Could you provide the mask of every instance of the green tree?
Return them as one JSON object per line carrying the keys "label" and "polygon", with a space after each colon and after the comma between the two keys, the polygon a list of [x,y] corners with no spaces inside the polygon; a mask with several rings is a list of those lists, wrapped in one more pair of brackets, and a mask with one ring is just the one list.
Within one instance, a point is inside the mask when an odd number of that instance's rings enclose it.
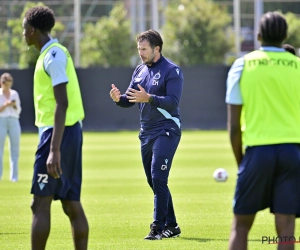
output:
{"label": "green tree", "polygon": [[123,3],[117,2],[111,11],[109,16],[105,16],[99,19],[95,24],[87,23],[84,28],[84,37],[81,41],[81,63],[83,67],[98,66],[106,67],[113,66],[130,66],[130,60],[134,52],[135,44],[130,33],[130,22],[127,17],[127,12]]}
{"label": "green tree", "polygon": [[164,48],[165,54],[175,62],[182,66],[189,66],[203,64],[221,64],[224,60],[224,56],[233,47],[232,39],[226,37],[226,28],[229,26],[231,19],[228,13],[216,3],[208,0],[179,0],[174,3],[168,5],[166,12],[166,23],[163,28],[163,33],[165,44]]}
{"label": "green tree", "polygon": [[[9,20],[7,24],[11,29],[12,31],[12,35],[11,44],[18,52],[19,53],[14,55],[14,61],[18,61],[19,63],[19,68],[23,68],[34,67],[36,63],[36,61],[39,55],[39,53],[34,46],[28,47],[22,36],[23,31],[22,24],[26,11],[35,6],[44,6],[44,3],[40,2],[37,4],[33,2],[26,2],[25,6],[24,4],[24,9],[20,17],[21,18]],[[51,33],[55,36],[56,31],[62,31],[64,28],[63,24],[59,22],[56,22],[54,27]]]}
{"label": "green tree", "polygon": [[300,25],[300,21],[294,13],[289,12],[285,14],[284,15],[288,24],[288,39],[284,42],[290,44],[296,48],[300,48],[300,35],[299,31]]}
{"label": "green tree", "polygon": [[10,55],[9,54],[9,34],[8,30],[3,30],[1,31],[0,48],[0,68],[7,68],[9,60]]}

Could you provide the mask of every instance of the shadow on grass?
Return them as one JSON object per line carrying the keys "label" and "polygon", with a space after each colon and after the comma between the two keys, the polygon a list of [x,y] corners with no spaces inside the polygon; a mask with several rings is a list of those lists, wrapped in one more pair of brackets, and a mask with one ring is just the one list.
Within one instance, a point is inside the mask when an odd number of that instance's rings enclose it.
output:
{"label": "shadow on grass", "polygon": [[[203,242],[218,241],[229,241],[228,237],[227,239],[222,239],[206,238],[202,238],[198,237],[200,238],[192,237],[179,237],[183,240],[194,241]],[[253,242],[261,242],[261,240],[257,239],[248,239],[248,241]]]}

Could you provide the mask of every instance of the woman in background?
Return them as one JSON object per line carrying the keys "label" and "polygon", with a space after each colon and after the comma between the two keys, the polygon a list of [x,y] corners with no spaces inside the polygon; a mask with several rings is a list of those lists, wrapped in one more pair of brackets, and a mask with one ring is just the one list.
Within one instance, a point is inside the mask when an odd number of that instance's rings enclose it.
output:
{"label": "woman in background", "polygon": [[9,137],[10,153],[10,181],[14,182],[18,181],[18,166],[19,150],[21,130],[19,121],[19,117],[21,110],[19,94],[15,90],[11,89],[13,82],[12,76],[8,73],[1,74],[0,81],[1,86],[0,93],[0,179],[2,178],[3,162],[3,155],[6,135],[10,136]]}

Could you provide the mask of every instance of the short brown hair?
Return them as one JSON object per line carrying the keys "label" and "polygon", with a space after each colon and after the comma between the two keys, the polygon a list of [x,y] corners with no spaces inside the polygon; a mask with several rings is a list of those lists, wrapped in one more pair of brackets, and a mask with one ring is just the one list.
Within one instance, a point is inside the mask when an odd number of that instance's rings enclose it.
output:
{"label": "short brown hair", "polygon": [[0,82],[3,83],[7,81],[12,81],[13,83],[13,78],[10,73],[6,73],[8,72],[4,73],[0,76]]}
{"label": "short brown hair", "polygon": [[160,48],[159,52],[161,53],[162,51],[163,41],[160,35],[157,31],[151,29],[149,30],[148,30],[139,34],[136,39],[137,42],[142,42],[140,41],[147,40],[149,42],[150,46],[152,49],[157,46],[161,47]]}

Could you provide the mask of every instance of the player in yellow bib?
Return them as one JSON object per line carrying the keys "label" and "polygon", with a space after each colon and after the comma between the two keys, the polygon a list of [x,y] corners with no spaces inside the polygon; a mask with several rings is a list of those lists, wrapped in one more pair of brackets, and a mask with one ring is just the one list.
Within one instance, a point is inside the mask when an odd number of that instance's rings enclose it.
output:
{"label": "player in yellow bib", "polygon": [[23,34],[28,45],[33,45],[41,52],[37,61],[34,74],[34,90],[35,124],[38,128],[40,140],[36,154],[31,192],[33,196],[33,201],[31,207],[33,215],[31,234],[31,250],[42,250],[46,248],[46,244],[50,231],[50,213],[52,200],[61,200],[63,210],[70,220],[73,235],[74,249],[81,250],[86,250],[88,243],[88,223],[80,201],[82,174],[82,133],[81,122],[84,117],[84,113],[79,85],[72,59],[67,49],[58,43],[57,39],[53,39],[50,35],[50,31],[54,26],[55,20],[53,11],[46,6],[37,6],[27,11],[23,22]]}
{"label": "player in yellow bib", "polygon": [[[258,39],[262,46],[259,50],[254,51],[235,61],[228,74],[226,100],[228,107],[228,128],[232,148],[238,167],[238,176],[233,205],[234,215],[229,243],[229,250],[243,250],[247,249],[248,234],[253,224],[256,213],[268,207],[275,216],[275,220],[277,235],[282,244],[278,245],[278,249],[294,249],[295,218],[300,216],[300,90],[300,59],[283,49],[282,45],[287,36],[288,26],[283,16],[276,12],[267,12],[260,20]],[[244,154],[243,145],[246,149]]]}

